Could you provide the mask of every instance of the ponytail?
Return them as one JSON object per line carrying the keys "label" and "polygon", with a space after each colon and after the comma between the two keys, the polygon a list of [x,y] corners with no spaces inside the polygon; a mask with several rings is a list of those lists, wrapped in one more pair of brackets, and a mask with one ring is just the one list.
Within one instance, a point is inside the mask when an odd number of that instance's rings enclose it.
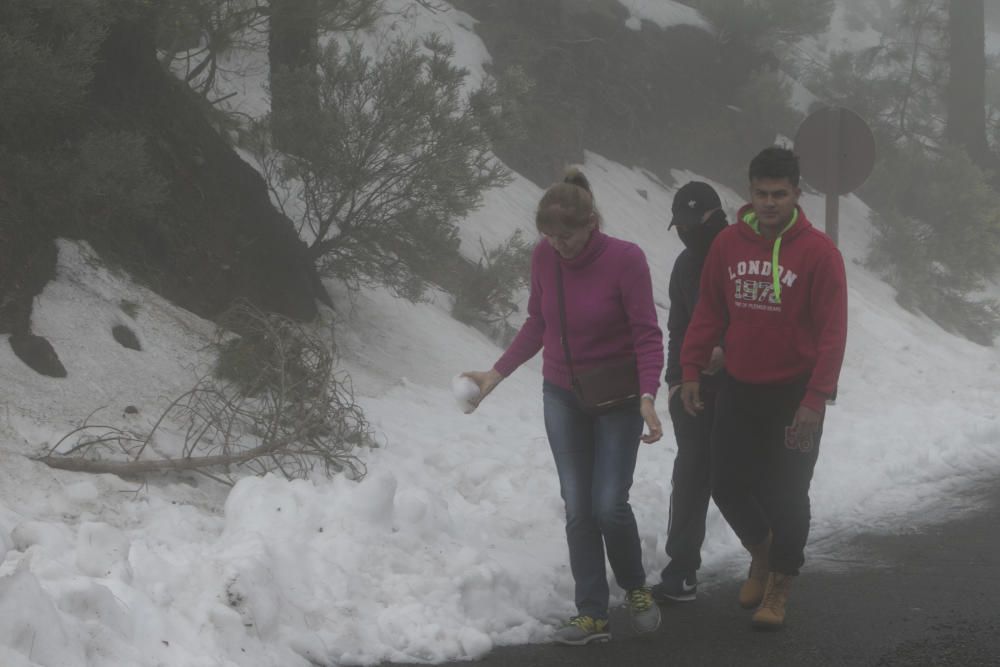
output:
{"label": "ponytail", "polygon": [[592,196],[592,190],[588,180],[581,170],[577,167],[573,166],[566,170],[563,182],[574,185],[583,189]]}
{"label": "ponytail", "polygon": [[591,188],[589,181],[579,168],[574,166],[567,169],[563,181],[550,186],[541,198],[536,213],[536,227],[542,232],[560,226],[576,229],[583,227],[596,215],[600,225],[600,218],[595,206]]}

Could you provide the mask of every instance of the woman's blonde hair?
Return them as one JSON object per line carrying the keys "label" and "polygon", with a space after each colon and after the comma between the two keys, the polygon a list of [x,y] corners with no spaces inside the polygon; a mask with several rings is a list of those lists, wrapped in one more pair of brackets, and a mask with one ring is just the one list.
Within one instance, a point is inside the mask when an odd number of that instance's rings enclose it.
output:
{"label": "woman's blonde hair", "polygon": [[562,182],[554,184],[547,189],[539,202],[536,213],[536,226],[541,233],[561,226],[571,229],[580,229],[595,218],[600,224],[600,217],[597,211],[589,182],[583,173],[576,167],[570,167],[566,172]]}

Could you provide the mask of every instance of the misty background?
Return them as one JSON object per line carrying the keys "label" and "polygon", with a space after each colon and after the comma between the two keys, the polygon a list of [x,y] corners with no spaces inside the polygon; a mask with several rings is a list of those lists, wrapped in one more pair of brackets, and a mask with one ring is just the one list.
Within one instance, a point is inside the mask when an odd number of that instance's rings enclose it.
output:
{"label": "misty background", "polygon": [[[1000,470],[996,406],[1000,307],[1000,8],[997,2],[929,0],[198,0],[4,1],[0,6],[0,332],[8,337],[0,361],[0,661],[11,666],[352,664],[481,656],[497,644],[539,641],[570,608],[561,505],[541,423],[538,364],[527,364],[471,417],[456,410],[447,385],[454,373],[491,365],[523,320],[536,200],[570,163],[583,165],[611,234],[639,243],[650,259],[661,326],[669,307],[665,281],[681,243],[666,228],[672,194],[688,179],[710,180],[730,213],[745,200],[747,161],[764,146],[790,143],[804,117],[821,106],[847,106],[868,122],[878,143],[875,170],[859,191],[843,199],[841,240],[851,287],[851,331],[844,377],[815,486],[814,557],[821,565],[850,533],[902,530],[963,507],[962,490]],[[648,571],[660,568],[674,443],[644,450],[633,493]],[[740,576],[739,545],[713,508],[705,556],[708,577]],[[813,220],[822,220],[822,196],[805,182],[803,204]]]}
{"label": "misty background", "polygon": [[[67,8],[30,0],[13,0],[2,11],[4,70],[0,115],[3,259],[0,263],[0,330],[15,336],[15,350],[29,348],[31,301],[52,274],[54,238],[88,240],[105,259],[192,312],[216,320],[239,299],[300,321],[316,317],[316,302],[329,302],[321,281],[331,277],[356,288],[381,284],[406,299],[420,299],[430,285],[455,295],[455,317],[507,339],[532,242],[521,235],[463,248],[458,230],[485,193],[518,173],[543,188],[588,150],[645,170],[671,186],[671,169],[687,169],[741,191],[747,157],[778,140],[788,142],[807,113],[826,104],[851,108],[872,126],[879,150],[875,172],[858,194],[873,209],[868,264],[896,289],[899,303],[980,344],[992,345],[1000,313],[987,288],[995,280],[1000,252],[1000,78],[997,3],[893,0],[692,0],[686,3],[646,0],[456,0],[490,54],[479,72],[455,62],[455,46],[439,35],[393,34],[393,23],[406,23],[409,3],[368,0],[168,0],[153,4],[101,1]],[[267,113],[255,116],[239,108],[237,91],[261,82]],[[426,0],[412,5],[432,15],[453,6]]]}

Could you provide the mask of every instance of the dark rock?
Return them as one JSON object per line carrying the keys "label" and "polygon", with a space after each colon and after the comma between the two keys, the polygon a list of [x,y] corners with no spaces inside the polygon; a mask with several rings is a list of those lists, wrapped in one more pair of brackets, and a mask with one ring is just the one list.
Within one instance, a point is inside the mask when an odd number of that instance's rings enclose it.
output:
{"label": "dark rock", "polygon": [[204,100],[163,69],[157,58],[154,12],[141,10],[112,25],[101,47],[90,88],[100,124],[139,133],[146,138],[146,150],[153,170],[170,184],[160,221],[136,228],[120,225],[103,233],[91,230],[86,238],[100,254],[116,253],[118,257],[139,258],[126,266],[135,277],[152,285],[161,296],[205,318],[212,320],[238,299],[246,299],[263,310],[278,313],[299,321],[311,321],[318,314],[316,299],[329,300],[304,244],[291,221],[271,204],[266,182],[250,164],[243,160],[206,114]]}
{"label": "dark rock", "polygon": [[135,333],[127,326],[119,323],[112,328],[112,335],[117,342],[124,347],[138,351],[142,350],[141,345]]}
{"label": "dark rock", "polygon": [[51,377],[63,378],[67,376],[67,372],[51,344],[43,337],[27,333],[14,333],[9,338],[9,342],[16,356],[31,368],[40,374]]}
{"label": "dark rock", "polygon": [[30,328],[31,314],[34,298],[40,294],[48,282],[56,275],[57,249],[54,242],[32,227],[15,227],[5,228],[0,249],[0,333],[27,332]]}

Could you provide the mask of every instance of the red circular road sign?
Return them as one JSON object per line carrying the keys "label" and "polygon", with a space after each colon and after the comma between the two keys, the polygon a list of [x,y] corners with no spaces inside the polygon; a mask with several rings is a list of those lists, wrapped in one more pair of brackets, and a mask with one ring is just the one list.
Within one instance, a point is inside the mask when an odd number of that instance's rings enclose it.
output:
{"label": "red circular road sign", "polygon": [[799,157],[802,176],[811,185],[826,194],[841,195],[851,193],[865,182],[873,169],[876,149],[874,136],[869,126],[857,113],[842,107],[827,107],[810,114],[799,127],[794,140],[795,152]]}

